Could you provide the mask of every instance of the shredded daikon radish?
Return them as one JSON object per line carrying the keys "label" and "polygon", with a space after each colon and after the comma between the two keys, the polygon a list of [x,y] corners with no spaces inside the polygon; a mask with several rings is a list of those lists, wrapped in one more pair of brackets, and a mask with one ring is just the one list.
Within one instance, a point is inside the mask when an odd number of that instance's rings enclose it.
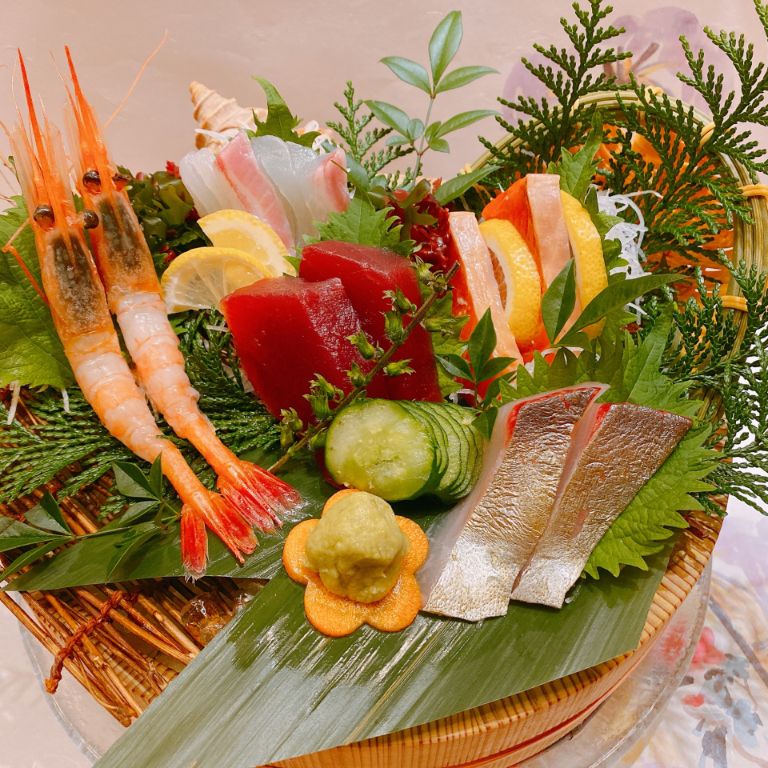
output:
{"label": "shredded daikon radish", "polygon": [[10,407],[8,413],[6,424],[9,426],[13,423],[16,413],[20,397],[20,381],[15,381],[10,384],[12,394],[12,398]]}
{"label": "shredded daikon radish", "polygon": [[61,389],[63,409],[65,413],[69,414],[71,413],[69,400],[68,393],[66,389]]}
{"label": "shredded daikon radish", "polygon": [[618,240],[621,246],[620,257],[627,263],[611,270],[612,275],[623,271],[629,280],[640,277],[646,273],[641,264],[646,260],[642,247],[642,241],[647,230],[641,210],[631,198],[643,194],[652,194],[661,197],[659,193],[652,190],[625,195],[613,194],[608,191],[598,190],[597,197],[599,210],[610,215],[617,216],[622,212],[629,208],[635,213],[639,223],[623,222],[615,225],[606,235],[606,239]]}
{"label": "shredded daikon radish", "polygon": [[226,134],[222,132],[218,132],[210,130],[197,128],[195,132],[203,135],[208,136],[218,141],[223,142],[228,141],[230,137]]}

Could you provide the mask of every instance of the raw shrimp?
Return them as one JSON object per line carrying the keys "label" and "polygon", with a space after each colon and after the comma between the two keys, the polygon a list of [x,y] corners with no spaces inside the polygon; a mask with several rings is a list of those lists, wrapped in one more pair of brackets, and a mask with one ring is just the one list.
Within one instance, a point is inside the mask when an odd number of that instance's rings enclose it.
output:
{"label": "raw shrimp", "polygon": [[182,552],[185,565],[192,576],[203,575],[207,558],[205,528],[206,523],[242,562],[242,553],[251,554],[257,544],[253,531],[230,507],[220,495],[206,490],[176,447],[162,436],[122,354],[103,288],[84,236],[84,229],[93,227],[97,218],[92,211],[76,212],[69,186],[61,134],[45,119],[43,131],[37,119],[24,63],[19,53],[29,115],[31,139],[21,116],[11,135],[12,151],[35,238],[43,285],[57,331],[78,383],[85,397],[109,432],[141,458],[151,462],[161,455],[162,470],[182,499]]}
{"label": "raw shrimp", "polygon": [[281,524],[280,516],[301,501],[298,492],[286,483],[255,465],[237,458],[217,437],[213,426],[197,406],[198,395],[186,375],[183,355],[178,348],[178,339],[170,324],[151,256],[140,226],[124,189],[125,181],[116,171],[102,140],[95,114],[84,97],[67,48],[67,54],[74,87],[68,120],[73,148],[77,148],[79,164],[78,185],[85,203],[98,213],[99,223],[91,232],[91,241],[97,266],[106,291],[109,308],[115,314],[128,350],[151,400],[179,436],[190,441],[201,453],[219,476],[218,487],[225,499],[245,521],[266,532]]}

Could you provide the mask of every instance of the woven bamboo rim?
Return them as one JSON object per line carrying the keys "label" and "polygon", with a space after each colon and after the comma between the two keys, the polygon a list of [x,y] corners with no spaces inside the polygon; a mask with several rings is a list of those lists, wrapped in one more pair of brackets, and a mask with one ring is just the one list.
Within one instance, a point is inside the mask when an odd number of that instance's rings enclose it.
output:
{"label": "woven bamboo rim", "polygon": [[[577,726],[621,683],[650,647],[700,577],[712,551],[720,529],[720,521],[695,512],[687,518],[692,526],[681,535],[649,612],[638,649],[626,655],[528,691],[427,725],[279,763],[287,768],[386,768],[417,765],[421,768],[492,766],[506,768],[539,752]],[[198,633],[181,622],[181,610],[190,599],[206,591],[215,596],[226,619],[235,613],[239,585],[232,579],[202,580],[193,586],[177,579],[22,594],[26,608],[1,592],[0,600],[50,653],[124,726],[133,721],[204,646]],[[753,184],[745,168],[722,156],[723,167],[737,179],[749,198],[755,225],[734,221],[733,257],[766,267],[768,219],[764,187]],[[76,534],[99,529],[98,512],[109,491],[110,479],[105,478],[61,505],[65,518]],[[738,285],[731,278],[723,305],[739,314],[738,346],[744,338],[746,305]],[[42,496],[39,491],[10,505],[0,505],[0,513],[19,518]],[[606,111],[619,111],[615,93],[598,93],[582,100]],[[21,402],[17,416],[24,422],[34,421]],[[487,151],[469,169],[486,166],[491,156]],[[710,122],[706,115],[694,109],[695,118],[706,127]],[[624,102],[640,104],[634,93],[622,93]],[[506,136],[496,146],[520,144]],[[13,553],[0,556],[0,563],[7,564]],[[57,480],[48,485],[55,494],[60,485]],[[713,402],[713,393],[706,393],[706,404]]]}

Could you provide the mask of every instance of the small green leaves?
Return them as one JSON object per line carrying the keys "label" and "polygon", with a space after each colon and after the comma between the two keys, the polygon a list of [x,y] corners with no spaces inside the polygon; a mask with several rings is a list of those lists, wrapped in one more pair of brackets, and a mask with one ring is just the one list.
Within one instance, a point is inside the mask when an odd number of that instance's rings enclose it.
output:
{"label": "small green leaves", "polygon": [[429,42],[429,56],[433,80],[435,84],[439,82],[443,74],[455,56],[461,43],[463,32],[462,18],[460,11],[452,11],[438,24]]}
{"label": "small green leaves", "polygon": [[292,115],[285,102],[272,84],[264,78],[254,77],[264,90],[266,95],[268,112],[265,122],[260,121],[254,112],[254,121],[257,128],[255,136],[270,135],[277,136],[283,140],[311,147],[319,132],[306,132],[300,135],[294,131],[301,121],[298,117]]}
{"label": "small green leaves", "polygon": [[488,308],[480,320],[470,336],[467,347],[470,363],[476,376],[481,372],[495,350],[497,338],[490,311]]}
{"label": "small green leaves", "polygon": [[386,57],[380,60],[384,64],[401,80],[417,87],[431,95],[431,87],[428,73],[423,66],[409,59],[400,57]]}
{"label": "small green leaves", "polygon": [[24,516],[26,521],[32,525],[63,535],[71,535],[72,531],[66,522],[62,514],[58,504],[47,488],[40,503],[26,512]]}
{"label": "small green leaves", "polygon": [[356,333],[346,338],[355,346],[362,357],[366,360],[372,359],[377,353],[377,349],[371,344],[362,328]]}
{"label": "small green leaves", "polygon": [[149,478],[145,475],[139,467],[134,464],[126,462],[114,462],[113,467],[117,490],[125,497],[135,499],[149,499],[160,500],[162,496],[162,482],[161,455],[153,462]]}
{"label": "small green leaves", "polygon": [[460,67],[446,74],[439,82],[435,90],[435,94],[462,87],[488,74],[498,74],[498,71],[492,68],[484,66],[467,66]]}
{"label": "small green leaves", "polygon": [[411,361],[410,359],[404,359],[388,364],[384,367],[384,374],[389,377],[394,377],[405,374],[410,374],[415,371],[408,365]]}
{"label": "small green leaves", "polygon": [[477,110],[472,110],[460,113],[439,124],[439,129],[436,133],[436,137],[442,137],[452,132],[469,126],[489,116],[497,115],[498,111],[487,109],[481,109]]}
{"label": "small green leaves", "polygon": [[566,265],[546,290],[541,303],[541,312],[546,332],[551,344],[554,344],[558,336],[573,312],[575,306],[576,296],[575,263],[574,259],[570,259]]}

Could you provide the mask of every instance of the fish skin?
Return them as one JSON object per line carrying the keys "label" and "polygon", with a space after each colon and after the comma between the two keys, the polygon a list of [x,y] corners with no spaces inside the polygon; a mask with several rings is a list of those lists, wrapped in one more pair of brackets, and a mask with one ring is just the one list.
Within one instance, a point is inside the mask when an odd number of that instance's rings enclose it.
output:
{"label": "fish skin", "polygon": [[587,408],[607,387],[599,384],[585,384],[512,403],[500,409],[481,478],[471,495],[450,512],[444,526],[430,542],[430,559],[416,575],[423,593],[424,611],[474,621],[506,614],[513,585],[520,570],[527,562],[545,528],[554,505],[558,482],[566,463],[574,428]]}
{"label": "fish skin", "polygon": [[585,426],[589,431],[585,441],[575,437],[568,468],[561,481],[554,510],[529,562],[520,575],[511,594],[512,599],[559,608],[563,605],[567,592],[581,575],[592,551],[610,526],[629,504],[640,489],[661,466],[691,427],[693,421],[678,415],[627,403],[600,406],[595,418]]}

